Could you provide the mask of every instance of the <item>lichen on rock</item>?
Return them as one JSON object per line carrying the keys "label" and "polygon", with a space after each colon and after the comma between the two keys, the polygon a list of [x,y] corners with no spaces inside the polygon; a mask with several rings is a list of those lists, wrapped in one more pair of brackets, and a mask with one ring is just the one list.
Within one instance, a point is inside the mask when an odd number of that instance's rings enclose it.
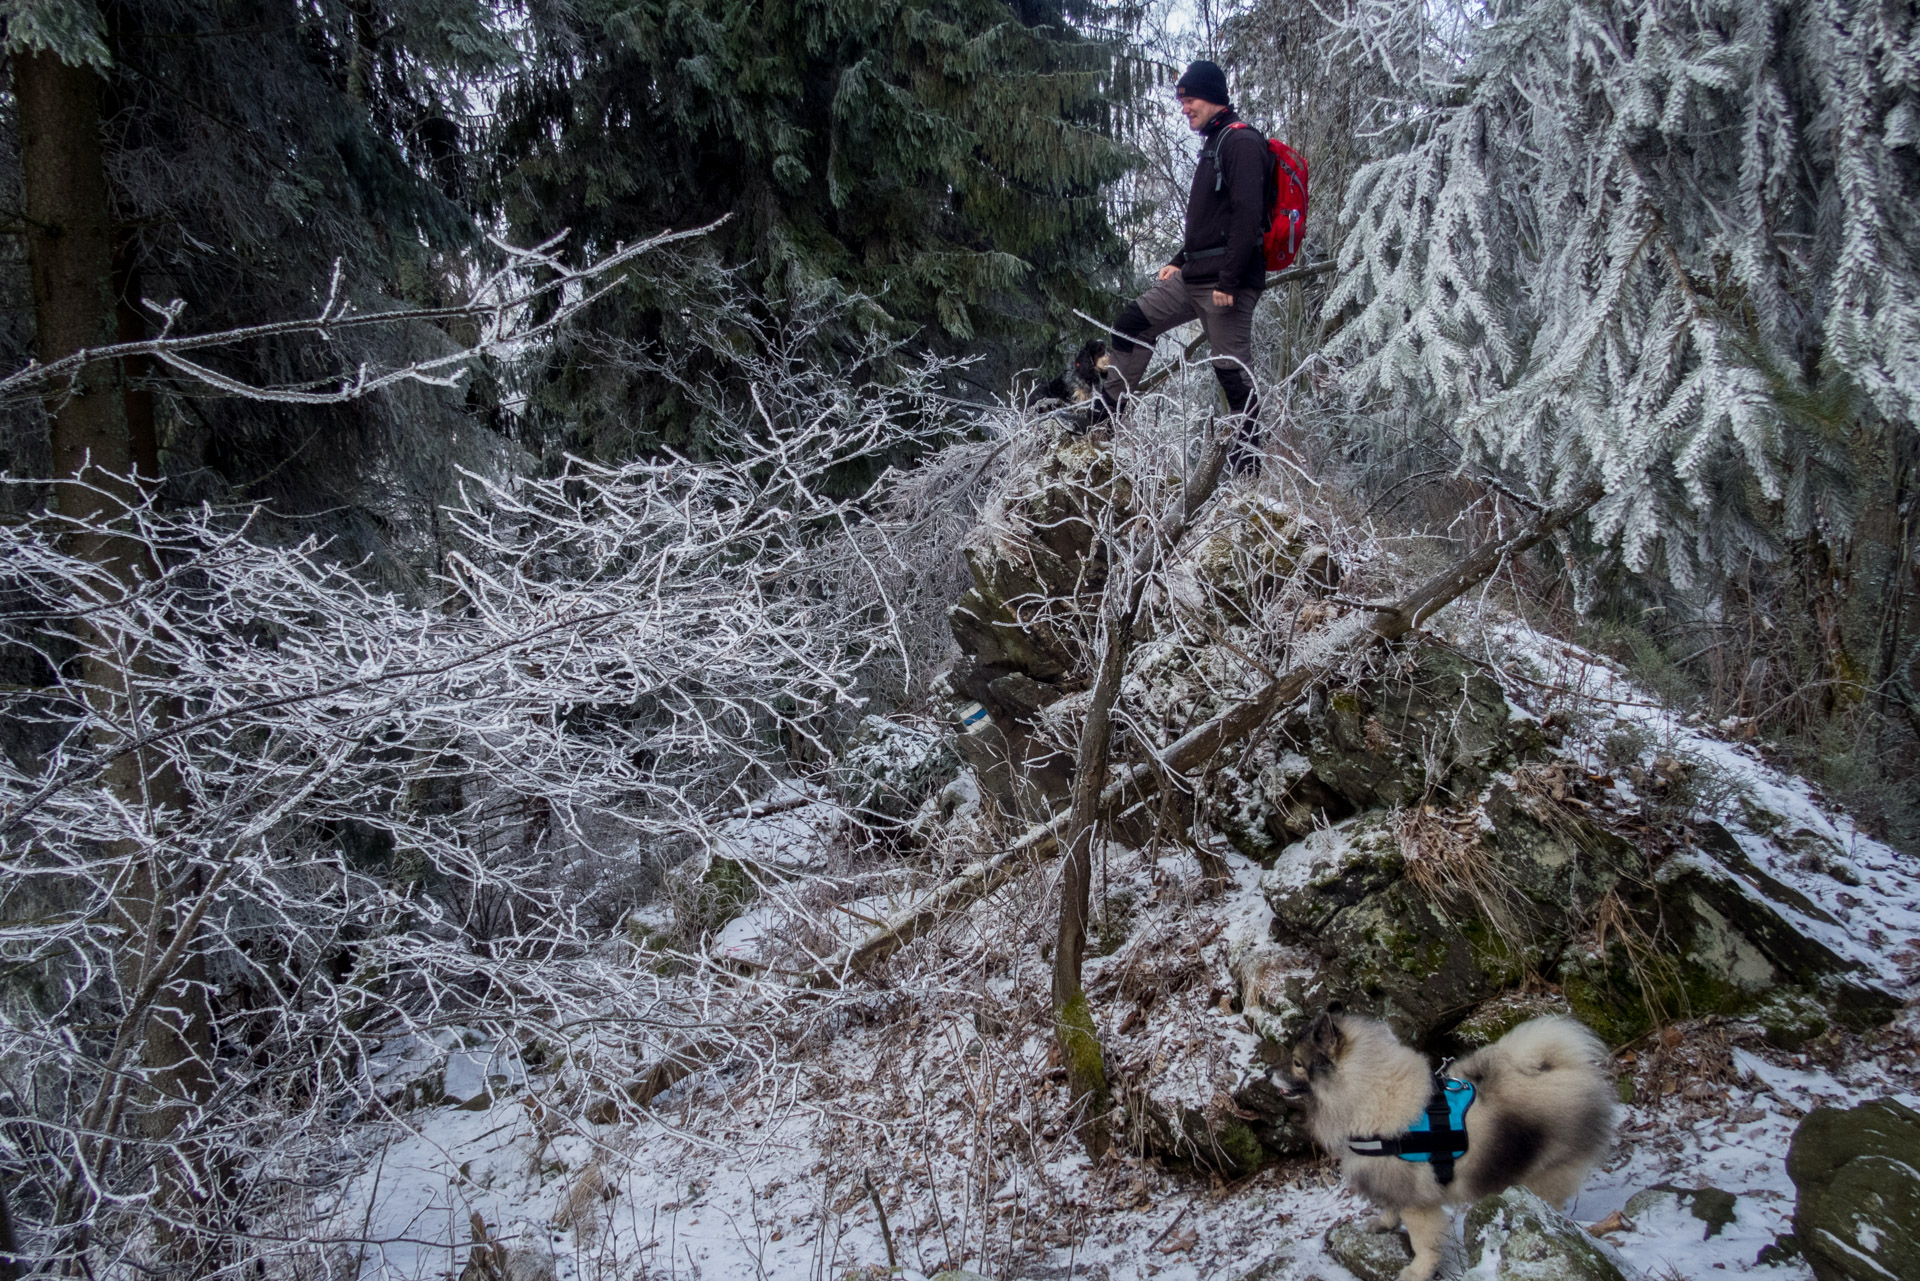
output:
{"label": "lichen on rock", "polygon": [[1475,1202],[1466,1215],[1464,1233],[1471,1276],[1489,1281],[1624,1281],[1627,1272],[1616,1253],[1537,1195],[1521,1186]]}

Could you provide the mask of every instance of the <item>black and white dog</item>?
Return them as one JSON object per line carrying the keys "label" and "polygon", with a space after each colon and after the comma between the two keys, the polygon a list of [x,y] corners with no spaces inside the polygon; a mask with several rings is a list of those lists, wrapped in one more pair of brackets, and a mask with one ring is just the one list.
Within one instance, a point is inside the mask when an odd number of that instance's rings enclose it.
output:
{"label": "black and white dog", "polygon": [[1069,371],[1051,380],[1041,391],[1044,398],[1074,403],[1084,403],[1097,398],[1107,369],[1112,361],[1106,342],[1096,338],[1086,343],[1075,356]]}
{"label": "black and white dog", "polygon": [[1558,1206],[1573,1196],[1611,1145],[1616,1103],[1606,1048],[1587,1027],[1568,1017],[1546,1017],[1523,1023],[1498,1041],[1453,1064],[1444,1077],[1433,1072],[1424,1056],[1400,1043],[1385,1023],[1330,1011],[1315,1018],[1274,1078],[1284,1093],[1304,1101],[1314,1138],[1341,1158],[1345,1181],[1379,1207],[1381,1231],[1405,1224],[1414,1255],[1399,1281],[1428,1281],[1436,1270],[1447,1225],[1446,1207],[1479,1199],[1519,1184]]}

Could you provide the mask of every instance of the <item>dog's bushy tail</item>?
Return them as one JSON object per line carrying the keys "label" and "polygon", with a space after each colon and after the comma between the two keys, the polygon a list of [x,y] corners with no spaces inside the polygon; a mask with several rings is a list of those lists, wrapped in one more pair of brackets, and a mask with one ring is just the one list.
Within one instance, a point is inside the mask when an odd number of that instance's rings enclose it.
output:
{"label": "dog's bushy tail", "polygon": [[1523,1023],[1496,1042],[1459,1061],[1453,1073],[1472,1082],[1490,1098],[1525,1100],[1528,1106],[1562,1118],[1580,1116],[1589,1124],[1610,1130],[1615,1097],[1609,1052],[1596,1035],[1577,1020],[1562,1016],[1548,1016]]}
{"label": "dog's bushy tail", "polygon": [[1501,1139],[1523,1134],[1535,1136],[1539,1146],[1520,1160],[1515,1153],[1482,1168],[1479,1176],[1491,1181],[1476,1196],[1520,1180],[1551,1201],[1563,1202],[1577,1191],[1589,1168],[1603,1156],[1612,1138],[1618,1106],[1607,1048],[1592,1031],[1571,1017],[1553,1016],[1525,1022],[1494,1043],[1460,1061],[1453,1072],[1477,1085],[1489,1106],[1496,1150]]}
{"label": "dog's bushy tail", "polygon": [[1493,1046],[1514,1070],[1530,1074],[1559,1072],[1611,1080],[1611,1058],[1605,1046],[1593,1032],[1575,1019],[1564,1016],[1548,1016],[1527,1021],[1510,1031]]}

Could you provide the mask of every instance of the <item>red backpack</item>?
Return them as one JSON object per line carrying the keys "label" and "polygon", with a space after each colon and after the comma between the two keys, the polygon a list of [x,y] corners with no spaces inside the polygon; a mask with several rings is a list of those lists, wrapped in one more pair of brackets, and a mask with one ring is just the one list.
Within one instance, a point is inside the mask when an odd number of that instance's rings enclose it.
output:
{"label": "red backpack", "polygon": [[[1263,239],[1263,247],[1266,270],[1272,272],[1282,271],[1293,263],[1304,241],[1308,196],[1308,165],[1304,158],[1285,143],[1275,139],[1266,139],[1266,145],[1271,157],[1267,203],[1271,211],[1270,223]],[[1245,122],[1236,121],[1227,127],[1231,129],[1251,128]]]}

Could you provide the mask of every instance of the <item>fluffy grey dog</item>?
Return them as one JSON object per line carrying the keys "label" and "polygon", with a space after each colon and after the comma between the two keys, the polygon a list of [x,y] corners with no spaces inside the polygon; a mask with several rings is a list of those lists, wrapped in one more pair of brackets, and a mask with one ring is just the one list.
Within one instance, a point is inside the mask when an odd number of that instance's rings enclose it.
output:
{"label": "fluffy grey dog", "polygon": [[1448,1172],[1449,1162],[1357,1153],[1353,1147],[1376,1148],[1381,1137],[1397,1143],[1426,1116],[1436,1082],[1425,1056],[1401,1044],[1384,1022],[1325,1012],[1314,1020],[1275,1079],[1285,1093],[1305,1100],[1310,1128],[1319,1142],[1341,1156],[1345,1181],[1380,1208],[1379,1230],[1391,1230],[1404,1221],[1413,1250],[1413,1261],[1400,1273],[1400,1281],[1428,1281],[1438,1267],[1449,1205],[1466,1203],[1520,1184],[1557,1206],[1570,1199],[1611,1144],[1615,1110],[1609,1055],[1597,1037],[1581,1023],[1566,1017],[1535,1018],[1452,1066],[1447,1075],[1475,1086],[1473,1104],[1465,1112],[1466,1149],[1444,1183],[1435,1171]]}

